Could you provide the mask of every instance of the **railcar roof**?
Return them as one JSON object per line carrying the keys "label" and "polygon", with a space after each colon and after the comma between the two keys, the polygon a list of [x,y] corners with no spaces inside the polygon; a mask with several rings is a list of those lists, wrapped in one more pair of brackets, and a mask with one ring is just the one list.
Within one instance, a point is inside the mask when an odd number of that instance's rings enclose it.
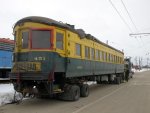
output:
{"label": "railcar roof", "polygon": [[86,34],[82,29],[75,29],[74,26],[66,23],[59,22],[49,18],[37,16],[31,16],[23,18],[17,22],[16,23],[14,27],[17,27],[15,26],[20,25],[25,22],[32,22],[44,24],[58,27],[70,30],[71,31],[77,33],[80,37],[81,38],[86,38],[94,41],[108,47],[117,51],[123,54],[123,52],[114,48],[114,47],[108,45],[102,42],[90,34]]}
{"label": "railcar roof", "polygon": [[0,42],[2,42],[10,44],[14,44],[14,40],[12,40],[8,38],[0,38]]}

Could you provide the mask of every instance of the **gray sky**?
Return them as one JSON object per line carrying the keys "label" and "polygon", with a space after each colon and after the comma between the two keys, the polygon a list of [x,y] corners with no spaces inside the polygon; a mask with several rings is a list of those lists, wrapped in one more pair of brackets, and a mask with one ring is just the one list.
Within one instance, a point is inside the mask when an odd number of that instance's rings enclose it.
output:
{"label": "gray sky", "polygon": [[[131,30],[125,25],[117,13],[108,0],[1,0],[0,21],[0,37],[9,38],[13,39],[12,32],[12,28],[16,21],[24,17],[29,16],[42,16],[54,19],[55,20],[75,25],[75,28],[82,28],[87,33],[89,33],[96,37],[100,40],[104,42],[108,39],[109,44],[116,48],[121,50],[123,49],[125,53],[125,56],[129,56],[133,57],[133,61],[136,56],[139,57],[143,57],[143,61],[148,57],[147,53],[150,53],[150,36],[144,36],[135,38],[128,35],[131,33],[138,33],[134,26],[131,22],[120,0],[111,0],[114,5],[115,5],[117,9],[128,24]],[[123,0],[123,1],[129,12],[139,32],[150,32],[150,13],[149,15],[150,9],[150,0]]]}

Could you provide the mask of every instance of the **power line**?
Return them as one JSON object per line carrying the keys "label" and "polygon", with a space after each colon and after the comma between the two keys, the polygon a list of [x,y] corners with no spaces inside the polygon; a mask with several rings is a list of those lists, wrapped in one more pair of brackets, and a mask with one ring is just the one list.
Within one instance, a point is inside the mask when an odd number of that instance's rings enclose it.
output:
{"label": "power line", "polygon": [[118,14],[124,23],[131,32],[132,32],[131,28],[130,27],[122,16],[119,12],[115,6],[112,2],[113,1],[109,0],[110,3],[115,10]]}
{"label": "power line", "polygon": [[135,34],[132,33],[128,35],[133,36],[140,36],[138,35],[142,36],[141,35],[147,36],[145,35],[150,35],[150,33],[133,33]]}
{"label": "power line", "polygon": [[[127,13],[129,18],[131,21],[137,32],[139,32],[139,31],[136,26],[128,10],[126,6],[123,1],[124,0],[121,0],[122,5],[123,3],[124,9],[125,9]],[[143,40],[142,39],[140,35],[141,42],[144,44]]]}
{"label": "power line", "polygon": [[130,19],[136,30],[137,32],[138,30],[130,14],[128,10],[127,9],[127,8],[124,3],[123,0],[121,0],[121,2],[123,5]]}

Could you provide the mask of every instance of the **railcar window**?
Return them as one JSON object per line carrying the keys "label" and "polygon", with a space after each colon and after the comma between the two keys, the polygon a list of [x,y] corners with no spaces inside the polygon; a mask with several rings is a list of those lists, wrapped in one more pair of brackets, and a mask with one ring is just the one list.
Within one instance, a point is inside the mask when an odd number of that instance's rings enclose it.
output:
{"label": "railcar window", "polygon": [[102,50],[102,61],[104,61],[104,52]]}
{"label": "railcar window", "polygon": [[88,58],[89,60],[90,56],[90,48],[86,46],[85,47],[85,58]]}
{"label": "railcar window", "polygon": [[108,61],[110,62],[111,61],[110,58],[110,54],[108,52]]}
{"label": "railcar window", "polygon": [[95,58],[95,52],[93,48],[92,49],[91,54],[93,61]]}
{"label": "railcar window", "polygon": [[120,57],[118,57],[118,63],[120,63]]}
{"label": "railcar window", "polygon": [[115,61],[116,59],[116,63],[118,63],[117,57],[116,55]]}
{"label": "railcar window", "polygon": [[103,52],[103,60],[106,61],[106,54],[107,53]]}
{"label": "railcar window", "polygon": [[32,48],[37,49],[46,49],[50,48],[50,45],[51,41],[50,43],[51,34],[50,36],[50,31],[46,30],[33,30],[32,33]]}
{"label": "railcar window", "polygon": [[110,57],[111,61],[112,63],[113,61],[113,57],[112,53]]}
{"label": "railcar window", "polygon": [[76,44],[76,55],[81,56],[81,45],[80,44]]}
{"label": "railcar window", "polygon": [[27,31],[23,32],[22,33],[22,47],[23,49],[27,49],[28,47],[29,34],[29,32]]}
{"label": "railcar window", "polygon": [[118,63],[118,57],[116,55],[116,63]]}
{"label": "railcar window", "polygon": [[102,52],[103,51],[99,51],[99,56],[101,61],[103,59]]}
{"label": "railcar window", "polygon": [[113,60],[115,64],[115,55],[113,55]]}
{"label": "railcar window", "polygon": [[119,57],[117,55],[117,63],[119,63]]}
{"label": "railcar window", "polygon": [[96,50],[96,55],[95,53],[96,57],[96,60],[99,60],[99,52],[100,51]]}
{"label": "railcar window", "polygon": [[121,56],[120,58],[120,65],[121,63]]}
{"label": "railcar window", "polygon": [[112,62],[112,57],[110,53],[110,62]]}
{"label": "railcar window", "polygon": [[109,59],[107,58],[108,54],[106,52],[105,55],[106,53],[105,60],[106,61]]}
{"label": "railcar window", "polygon": [[62,33],[58,33],[57,31],[56,36],[56,48],[61,49],[63,49],[63,41],[64,35]]}
{"label": "railcar window", "polygon": [[115,62],[115,57],[116,56],[112,55],[113,61],[114,64]]}

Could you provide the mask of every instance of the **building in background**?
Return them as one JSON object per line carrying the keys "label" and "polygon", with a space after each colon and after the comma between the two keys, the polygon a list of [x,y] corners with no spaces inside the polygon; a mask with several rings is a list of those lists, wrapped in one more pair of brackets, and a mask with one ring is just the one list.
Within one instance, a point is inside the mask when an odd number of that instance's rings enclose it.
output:
{"label": "building in background", "polygon": [[0,79],[3,80],[8,79],[9,76],[8,75],[11,70],[12,66],[12,58],[14,45],[14,41],[6,38],[0,38]]}

